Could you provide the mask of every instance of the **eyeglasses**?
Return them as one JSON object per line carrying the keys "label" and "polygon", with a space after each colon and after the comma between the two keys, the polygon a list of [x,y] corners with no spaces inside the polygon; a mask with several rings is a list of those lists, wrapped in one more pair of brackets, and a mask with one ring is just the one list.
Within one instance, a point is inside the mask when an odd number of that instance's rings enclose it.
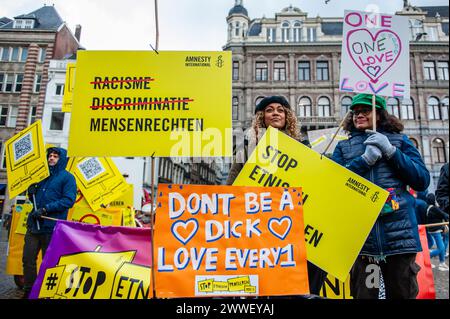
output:
{"label": "eyeglasses", "polygon": [[366,116],[372,112],[372,109],[370,108],[361,108],[363,109],[353,110],[352,109],[351,114],[354,116],[358,116],[359,114],[363,114],[361,115]]}

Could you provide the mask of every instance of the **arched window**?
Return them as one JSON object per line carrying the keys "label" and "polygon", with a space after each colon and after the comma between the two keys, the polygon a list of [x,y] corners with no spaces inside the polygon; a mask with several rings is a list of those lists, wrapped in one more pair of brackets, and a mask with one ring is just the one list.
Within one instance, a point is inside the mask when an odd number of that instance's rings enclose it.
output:
{"label": "arched window", "polygon": [[397,98],[392,98],[392,97],[388,99],[387,104],[387,109],[388,113],[397,117],[398,118],[400,118],[400,114],[399,101]]}
{"label": "arched window", "polygon": [[415,118],[414,111],[414,102],[412,98],[408,98],[410,99],[404,99],[402,100],[401,109],[401,119],[412,120],[416,119]]}
{"label": "arched window", "polygon": [[310,117],[311,115],[311,111],[312,107],[311,106],[311,102],[310,98],[306,97],[303,97],[299,100],[297,113],[299,117]]}
{"label": "arched window", "polygon": [[409,20],[410,30],[410,38],[412,41],[416,41],[420,40],[423,36],[423,35],[418,37],[419,34],[423,34],[423,22],[417,19],[411,19]]}
{"label": "arched window", "polygon": [[439,100],[435,97],[431,96],[433,97],[429,97],[427,102],[428,110],[428,118],[431,120],[437,120],[441,119],[441,115],[439,105]]}
{"label": "arched window", "polygon": [[264,97],[265,96],[258,96],[255,101],[255,109],[256,107],[259,103]]}
{"label": "arched window", "polygon": [[240,22],[238,21],[236,21],[235,28],[235,36],[239,36],[240,34]]}
{"label": "arched window", "polygon": [[448,120],[449,118],[449,99],[450,98],[446,97],[441,101],[441,110],[442,120]]}
{"label": "arched window", "polygon": [[234,120],[238,120],[238,110],[239,100],[237,96],[233,96],[232,101],[232,119]]}
{"label": "arched window", "polygon": [[232,35],[232,27],[233,29],[231,21],[228,25],[228,38],[231,39]]}
{"label": "arched window", "polygon": [[301,22],[299,21],[295,21],[293,25],[293,42],[300,42],[301,40]]}
{"label": "arched window", "polygon": [[433,154],[433,162],[436,163],[443,163],[447,162],[447,158],[445,149],[445,145],[444,141],[440,138],[436,138],[433,142],[432,144]]}
{"label": "arched window", "polygon": [[418,141],[415,139],[411,137],[409,137],[410,140],[414,146],[418,149],[419,147]]}
{"label": "arched window", "polygon": [[327,117],[331,116],[331,111],[330,100],[326,97],[320,97],[318,101],[318,116],[321,117]]}
{"label": "arched window", "polygon": [[341,118],[345,118],[344,117],[347,113],[350,107],[352,102],[352,98],[348,96],[346,96],[342,98],[341,103]]}
{"label": "arched window", "polygon": [[281,26],[282,36],[282,42],[289,42],[290,40],[290,26],[289,22],[285,21],[286,22],[283,22]]}

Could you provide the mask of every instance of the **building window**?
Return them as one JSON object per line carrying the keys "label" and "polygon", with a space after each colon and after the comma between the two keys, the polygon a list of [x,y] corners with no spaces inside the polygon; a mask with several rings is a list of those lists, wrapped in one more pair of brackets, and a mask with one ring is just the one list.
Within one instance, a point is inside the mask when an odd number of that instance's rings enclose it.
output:
{"label": "building window", "polygon": [[444,97],[446,98],[442,99],[441,106],[441,110],[442,120],[448,120],[449,118],[449,99],[448,97]]}
{"label": "building window", "polygon": [[307,38],[309,42],[315,42],[317,37],[317,33],[316,28],[307,28]]}
{"label": "building window", "polygon": [[446,158],[445,145],[443,140],[439,138],[437,138],[433,141],[432,145],[433,151],[433,155],[434,163],[444,163],[448,160]]}
{"label": "building window", "polygon": [[267,62],[256,62],[256,76],[255,80],[258,81],[267,81],[268,79],[268,66]]}
{"label": "building window", "polygon": [[415,41],[421,40],[420,39],[419,34],[423,34],[424,33],[423,29],[423,25],[422,21],[415,19],[411,19],[409,20],[410,30],[410,40]]}
{"label": "building window", "polygon": [[310,81],[310,62],[308,61],[299,61],[298,64],[298,80],[301,81]]}
{"label": "building window", "polygon": [[7,147],[3,148],[4,144],[1,140],[0,143],[0,148],[1,156],[0,161],[1,159],[1,165],[2,169],[6,169],[6,148]]}
{"label": "building window", "polygon": [[283,22],[281,26],[282,38],[282,42],[289,42],[290,40],[290,26],[289,22],[285,21],[286,22]]}
{"label": "building window", "polygon": [[50,130],[55,130],[62,131],[64,126],[64,115],[65,113],[55,109],[53,110],[52,110],[50,126]]}
{"label": "building window", "polygon": [[237,61],[233,61],[232,78],[234,80],[239,80],[239,62]]}
{"label": "building window", "polygon": [[39,51],[39,58],[38,62],[41,63],[43,63],[45,61],[46,53],[46,48],[40,48]]}
{"label": "building window", "polygon": [[403,99],[401,105],[401,119],[409,120],[413,120],[415,119],[414,110],[414,102],[412,98],[408,98],[410,99]]}
{"label": "building window", "polygon": [[5,79],[6,75],[4,73],[0,73],[0,92],[3,92],[4,87],[5,83]]}
{"label": "building window", "polygon": [[23,80],[23,74],[16,74],[15,77],[15,85],[14,92],[21,92],[22,88]]}
{"label": "building window", "polygon": [[275,42],[276,40],[276,29],[274,28],[268,28],[267,31],[267,42]]}
{"label": "building window", "polygon": [[424,66],[424,76],[425,80],[436,80],[436,76],[435,65],[433,61],[424,61],[423,68]]}
{"label": "building window", "polygon": [[444,80],[448,81],[449,79],[449,69],[448,62],[442,61],[437,62],[438,79],[440,80]]}
{"label": "building window", "polygon": [[295,21],[293,27],[293,41],[296,42],[301,42],[301,22],[297,21]]}
{"label": "building window", "polygon": [[316,62],[317,74],[317,80],[320,81],[328,81],[329,79],[328,65],[328,61],[318,61]]}
{"label": "building window", "polygon": [[56,88],[55,93],[56,96],[62,96],[64,92],[64,84],[56,84]]}
{"label": "building window", "polygon": [[306,97],[301,97],[298,104],[298,109],[297,113],[299,117],[310,117],[312,114],[311,110],[312,110],[310,98]]}
{"label": "building window", "polygon": [[30,125],[34,123],[37,119],[36,117],[37,111],[37,106],[31,106],[30,109],[29,117],[29,121],[28,125]]}
{"label": "building window", "polygon": [[400,111],[399,100],[396,98],[392,98],[392,97],[388,99],[387,104],[387,109],[388,113],[397,117],[398,118],[400,118]]}
{"label": "building window", "polygon": [[286,63],[284,62],[274,62],[274,81],[285,81],[286,79]]}
{"label": "building window", "polygon": [[18,105],[11,105],[9,108],[8,121],[7,126],[10,127],[15,128],[16,126],[17,121],[18,113],[19,108]]}
{"label": "building window", "polygon": [[42,75],[40,74],[36,74],[35,77],[34,89],[34,93],[39,93],[41,86]]}
{"label": "building window", "polygon": [[238,21],[236,21],[235,28],[235,36],[239,36],[240,30],[240,22]]}
{"label": "building window", "polygon": [[239,101],[237,96],[233,96],[232,101],[232,119],[234,120],[238,120],[238,111]]}
{"label": "building window", "polygon": [[344,118],[345,114],[346,115],[350,108],[352,102],[352,98],[348,96],[346,96],[342,98],[341,103],[341,118]]}
{"label": "building window", "polygon": [[318,101],[318,116],[321,117],[330,117],[331,115],[331,111],[330,100],[326,97],[320,97]]}
{"label": "building window", "polygon": [[1,61],[9,61],[10,52],[10,48],[8,47],[3,47],[2,50],[1,57]]}
{"label": "building window", "polygon": [[8,119],[8,115],[9,107],[6,105],[0,105],[0,126],[6,126],[7,124]]}
{"label": "building window", "polygon": [[19,47],[13,47],[12,50],[11,57],[11,61],[13,62],[17,62],[19,59]]}
{"label": "building window", "polygon": [[22,62],[26,62],[28,54],[28,48],[24,48],[26,47],[22,48],[21,53],[20,61]]}
{"label": "building window", "polygon": [[6,78],[5,83],[4,92],[12,92],[13,88],[13,86],[14,74],[6,74]]}
{"label": "building window", "polygon": [[437,120],[441,119],[441,117],[439,105],[439,101],[437,98],[433,97],[429,97],[427,102],[428,108],[428,118],[431,120]]}

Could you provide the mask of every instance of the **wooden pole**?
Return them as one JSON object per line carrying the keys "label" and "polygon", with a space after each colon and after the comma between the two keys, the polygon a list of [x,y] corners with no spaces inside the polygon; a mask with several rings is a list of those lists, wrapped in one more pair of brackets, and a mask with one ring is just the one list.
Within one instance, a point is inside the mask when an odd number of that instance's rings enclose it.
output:
{"label": "wooden pole", "polygon": [[373,124],[373,131],[376,131],[376,125],[377,127],[376,118],[377,120],[376,113],[376,96],[374,93],[372,96],[372,108]]}
{"label": "wooden pole", "polygon": [[429,227],[440,226],[447,225],[450,223],[448,222],[442,222],[440,223],[428,224],[422,225],[425,227]]}
{"label": "wooden pole", "polygon": [[326,152],[329,148],[333,142],[341,128],[342,127],[344,122],[348,115],[351,111],[350,109],[349,109],[342,120],[341,121],[338,127],[338,128],[334,134],[331,140],[325,149],[321,154],[322,155],[326,154]]}

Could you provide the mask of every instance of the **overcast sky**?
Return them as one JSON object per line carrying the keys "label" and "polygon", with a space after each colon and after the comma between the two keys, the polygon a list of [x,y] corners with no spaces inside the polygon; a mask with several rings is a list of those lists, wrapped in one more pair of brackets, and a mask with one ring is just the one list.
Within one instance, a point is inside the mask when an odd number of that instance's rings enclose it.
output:
{"label": "overcast sky", "polygon": [[[54,0],[47,2],[35,0],[1,0],[0,11],[0,17],[5,16],[9,18],[32,12],[45,4],[50,5],[54,4],[62,18],[73,32],[77,24],[82,25],[81,42],[87,50],[145,50],[150,49],[150,44],[155,45],[155,38],[154,0]],[[226,17],[230,9],[234,6],[235,0],[158,0],[159,34],[159,50],[221,50],[226,41],[227,32]],[[323,17],[330,17],[343,16],[344,9],[364,10],[368,11],[377,5],[380,12],[392,14],[401,9],[403,5],[403,0],[329,0],[327,5],[325,0],[243,0],[243,5],[247,9],[250,19],[265,17],[269,18],[274,17],[275,13],[292,4],[307,13],[310,18],[319,15]],[[429,6],[448,5],[448,0],[410,0],[413,6]]]}

